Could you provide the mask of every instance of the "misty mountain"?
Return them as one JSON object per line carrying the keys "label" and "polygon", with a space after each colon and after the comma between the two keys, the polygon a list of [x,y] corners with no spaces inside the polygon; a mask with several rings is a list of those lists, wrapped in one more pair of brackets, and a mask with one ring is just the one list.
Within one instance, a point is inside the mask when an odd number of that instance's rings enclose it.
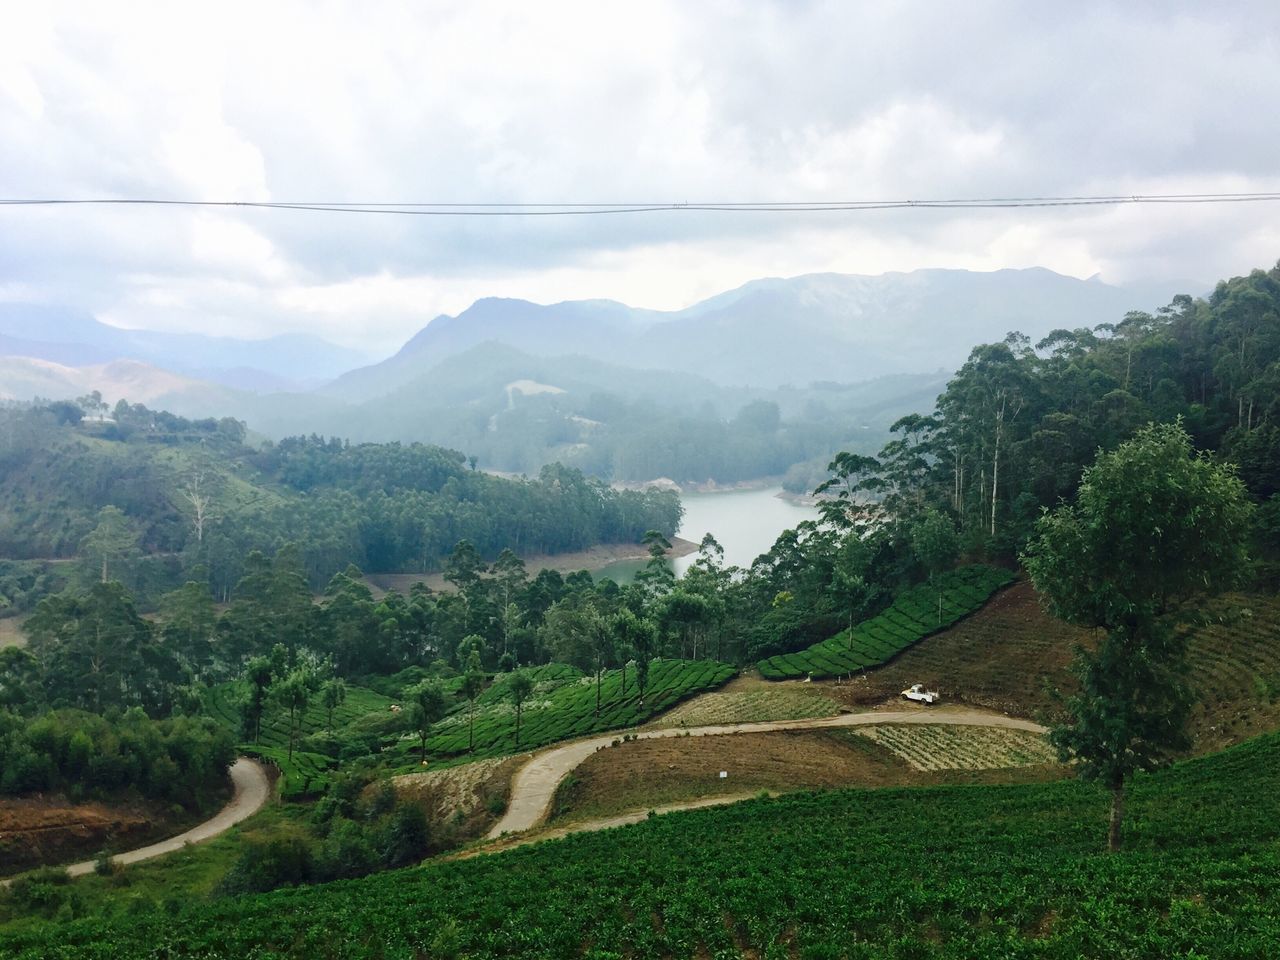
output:
{"label": "misty mountain", "polygon": [[325,394],[350,400],[368,399],[404,386],[448,357],[492,340],[543,357],[578,354],[621,366],[694,372],[724,386],[776,386],[824,381],[852,383],[884,375],[958,368],[974,344],[998,340],[1015,328],[1037,339],[1055,328],[1087,326],[1117,321],[1132,309],[1155,310],[1182,289],[1176,284],[1131,289],[1063,276],[1041,268],[984,273],[960,270],[926,270],[870,276],[831,274],[757,280],[674,313],[634,309],[612,301],[572,301],[544,306],[514,299],[482,299],[457,316],[437,316],[388,360],[344,375],[322,389]]}
{"label": "misty mountain", "polygon": [[307,334],[285,334],[258,340],[122,329],[99,322],[89,314],[68,308],[24,303],[0,303],[0,355],[29,357],[69,366],[82,366],[120,360],[136,361],[188,376],[257,392],[304,388],[330,379],[371,359],[366,354],[352,351]]}

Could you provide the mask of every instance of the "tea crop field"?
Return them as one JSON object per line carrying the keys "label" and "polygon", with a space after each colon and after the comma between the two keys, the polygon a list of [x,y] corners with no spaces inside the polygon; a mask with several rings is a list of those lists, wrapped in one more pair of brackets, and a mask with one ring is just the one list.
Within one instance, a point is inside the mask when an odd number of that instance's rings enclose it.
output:
{"label": "tea crop field", "polygon": [[1273,956],[1280,939],[1280,736],[1272,734],[1134,781],[1126,849],[1117,855],[1103,852],[1108,800],[1098,788],[1073,780],[1012,786],[953,786],[804,793],[664,816],[611,831],[576,835],[499,854],[446,862],[324,886],[157,909],[143,907],[108,918],[87,918],[0,936],[0,955],[21,960],[116,960],[124,957],[297,958],[544,957],[889,958],[930,957],[1081,958],[1210,957],[1232,960]]}
{"label": "tea crop field", "polygon": [[882,613],[805,650],[761,660],[757,666],[762,676],[771,680],[810,677],[818,679],[842,676],[881,665],[925,637],[948,627],[982,607],[993,593],[1013,580],[1012,572],[999,568],[977,565],[958,569],[940,578],[936,585],[922,585],[906,590]]}
{"label": "tea crop field", "polygon": [[515,742],[515,711],[506,689],[507,678],[501,678],[478,699],[474,725],[475,751],[469,751],[469,704],[463,703],[435,727],[436,733],[426,742],[429,754],[446,757],[470,753],[475,758],[501,755],[583,735],[638,725],[689,697],[719,687],[737,672],[729,665],[713,661],[656,660],[651,664],[645,696],[642,703],[633,670],[627,671],[627,685],[623,688],[621,670],[611,670],[602,675],[600,715],[595,712],[596,692],[594,679],[563,665],[556,665],[562,672],[556,679],[537,674],[535,692],[523,707],[519,748]]}
{"label": "tea crop field", "polygon": [[887,724],[852,728],[851,732],[875,741],[906,762],[912,769],[920,771],[953,770],[987,770],[1057,763],[1056,753],[1043,735],[1027,731],[973,726]]}

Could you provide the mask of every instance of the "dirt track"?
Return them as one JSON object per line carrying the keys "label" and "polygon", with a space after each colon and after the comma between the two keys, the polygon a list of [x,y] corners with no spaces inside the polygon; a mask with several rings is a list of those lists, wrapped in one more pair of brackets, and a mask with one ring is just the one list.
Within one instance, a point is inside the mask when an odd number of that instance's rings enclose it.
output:
{"label": "dirt track", "polygon": [[[825,718],[709,726],[684,729],[657,729],[631,733],[632,739],[652,739],[682,736],[714,736],[787,730],[835,728],[879,724],[930,724],[998,727],[1044,733],[1044,728],[1030,721],[968,708],[951,707],[868,711]],[[507,812],[488,834],[488,839],[496,839],[506,833],[517,833],[533,829],[546,818],[558,785],[575,768],[602,747],[607,747],[630,730],[612,733],[552,748],[535,755],[517,773],[513,781]],[[576,829],[592,829],[593,825],[584,824]],[[593,828],[618,824],[609,822]]]}
{"label": "dirt track", "polygon": [[[212,818],[179,835],[151,845],[116,855],[112,859],[119,864],[129,864],[149,859],[179,850],[189,844],[195,844],[222,834],[234,825],[250,816],[262,807],[270,795],[270,782],[264,769],[255,761],[241,756],[231,767],[229,772],[234,785],[234,793],[231,800]],[[69,865],[66,872],[73,877],[88,874],[94,869],[94,860]],[[0,886],[8,886],[8,880],[0,882]]]}

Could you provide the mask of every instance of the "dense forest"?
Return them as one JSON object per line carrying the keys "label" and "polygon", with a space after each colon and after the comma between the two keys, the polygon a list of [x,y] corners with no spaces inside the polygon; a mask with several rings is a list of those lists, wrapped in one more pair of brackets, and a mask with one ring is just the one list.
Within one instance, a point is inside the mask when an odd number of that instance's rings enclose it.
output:
{"label": "dense forest", "polygon": [[[350,563],[369,571],[434,571],[460,538],[469,540],[483,556],[493,558],[507,546],[522,553],[559,553],[611,542],[637,542],[648,529],[673,533],[681,516],[677,496],[666,492],[615,491],[573,469],[550,465],[533,480],[499,478],[476,470],[463,454],[420,444],[355,444],[312,436],[255,445],[247,441],[244,425],[232,419],[193,421],[122,402],[110,411],[89,397],[79,405],[67,403],[12,405],[0,411],[0,554],[11,560],[82,558],[90,578],[106,569],[148,601],[191,576],[207,581],[215,596],[225,600],[245,572],[244,559],[254,549],[273,554],[285,543],[297,542],[308,581],[317,588]],[[0,571],[9,601],[33,597],[52,572],[47,565],[29,564]]]}

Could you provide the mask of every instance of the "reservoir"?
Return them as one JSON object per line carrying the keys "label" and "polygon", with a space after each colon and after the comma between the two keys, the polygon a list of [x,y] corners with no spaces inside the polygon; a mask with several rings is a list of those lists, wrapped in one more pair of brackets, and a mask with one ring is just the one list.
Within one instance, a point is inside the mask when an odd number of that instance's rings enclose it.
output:
{"label": "reservoir", "polygon": [[[757,556],[769,550],[781,532],[795,527],[804,520],[817,520],[818,512],[812,507],[779,498],[780,487],[775,486],[761,489],[681,494],[684,514],[677,536],[697,544],[708,531],[719,541],[724,550],[725,566],[748,567]],[[609,578],[627,584],[644,565],[642,561],[624,561],[610,564],[594,572],[597,579]],[[696,553],[672,560],[676,575],[680,576],[697,558]]]}

